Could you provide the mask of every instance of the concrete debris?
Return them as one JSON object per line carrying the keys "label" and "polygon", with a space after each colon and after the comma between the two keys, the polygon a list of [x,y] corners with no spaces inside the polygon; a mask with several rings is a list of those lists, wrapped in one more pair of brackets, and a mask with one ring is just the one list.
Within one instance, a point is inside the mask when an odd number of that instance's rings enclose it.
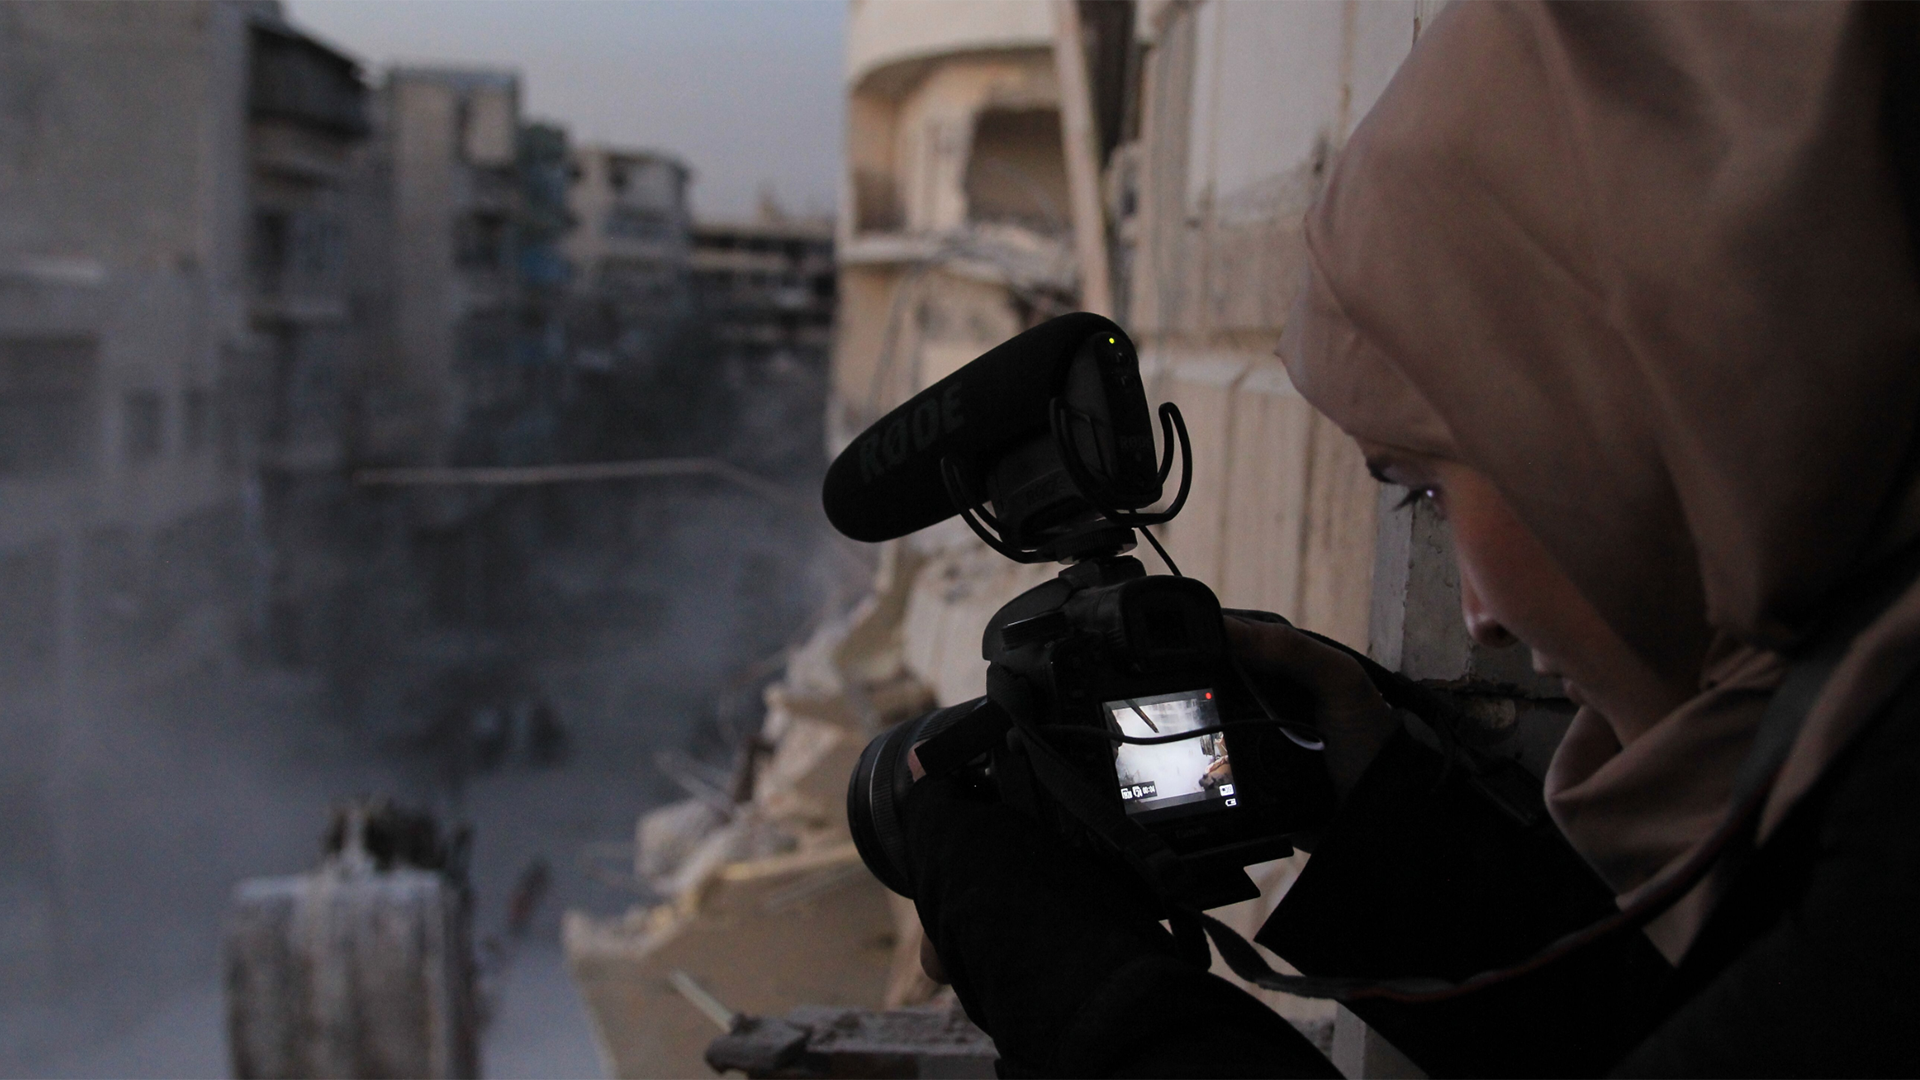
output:
{"label": "concrete debris", "polygon": [[307,875],[247,880],[236,887],[226,940],[227,1019],[232,1069],[235,1077],[477,1077],[479,1014],[460,841],[445,843],[432,817],[398,811],[390,804],[367,802],[338,812],[322,866]]}
{"label": "concrete debris", "polygon": [[718,1073],[736,1069],[751,1077],[993,1077],[997,1055],[992,1041],[953,1006],[875,1012],[806,1006],[792,1010],[784,1017],[738,1016],[731,1031],[713,1040],[706,1053],[706,1063]]}
{"label": "concrete debris", "polygon": [[709,1045],[705,1057],[707,1064],[718,1074],[737,1069],[750,1077],[794,1075],[794,1067],[805,1052],[811,1032],[806,1028],[779,1018],[742,1016],[738,1018],[733,1031],[717,1038]]}
{"label": "concrete debris", "polygon": [[675,869],[688,864],[695,849],[704,840],[727,823],[727,815],[704,800],[689,798],[641,815],[637,824],[635,873],[637,878],[658,890],[670,894],[676,890],[665,884]]}
{"label": "concrete debris", "polygon": [[[894,630],[904,604],[883,596],[824,626],[791,655],[786,678],[767,690],[760,734],[741,753],[765,753],[744,800],[723,811],[707,799],[690,798],[645,814],[637,824],[634,869],[637,880],[660,901],[609,919],[568,911],[562,927],[567,959],[589,1008],[609,1073],[622,1077],[702,1075],[715,1022],[676,987],[675,975],[747,1014],[780,1015],[807,1003],[857,1010],[920,1004],[938,989],[918,973],[918,923],[910,905],[900,904],[861,865],[843,813],[845,784],[860,751],[873,733],[933,704],[929,691],[902,668]],[[902,976],[910,953],[912,978]]]}

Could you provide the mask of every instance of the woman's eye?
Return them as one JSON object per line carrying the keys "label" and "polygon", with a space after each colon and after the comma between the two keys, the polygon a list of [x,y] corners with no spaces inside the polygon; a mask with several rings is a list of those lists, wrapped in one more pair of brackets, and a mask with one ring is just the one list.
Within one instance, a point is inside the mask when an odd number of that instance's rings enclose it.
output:
{"label": "woman's eye", "polygon": [[1409,487],[1405,495],[1392,508],[1397,511],[1408,508],[1417,503],[1425,502],[1437,510],[1440,508],[1438,488],[1433,485]]}

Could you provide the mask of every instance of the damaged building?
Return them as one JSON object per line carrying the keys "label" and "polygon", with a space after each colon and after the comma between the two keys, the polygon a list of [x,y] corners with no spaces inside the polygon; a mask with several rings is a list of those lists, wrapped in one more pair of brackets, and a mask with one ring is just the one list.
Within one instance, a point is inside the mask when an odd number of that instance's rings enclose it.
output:
{"label": "damaged building", "polygon": [[836,305],[833,222],[789,217],[768,202],[753,221],[698,221],[693,228],[691,257],[692,319],[705,330],[705,345],[741,407],[736,423],[741,435],[730,442],[726,456],[759,475],[778,478],[811,477],[822,463],[824,401]]}
{"label": "damaged building", "polygon": [[682,162],[667,154],[602,146],[582,146],[572,154],[567,205],[572,224],[564,245],[574,276],[569,331],[574,364],[584,371],[609,372],[617,366],[644,366],[654,360],[673,323],[688,314],[691,218],[687,195],[692,171]]}
{"label": "damaged building", "polygon": [[[838,234],[839,296],[827,422],[830,451],[839,451],[873,419],[1004,339],[1058,312],[1084,307],[1117,317],[1137,341],[1150,401],[1177,401],[1192,433],[1195,479],[1189,504],[1163,535],[1183,571],[1211,585],[1226,606],[1271,610],[1478,703],[1488,744],[1539,772],[1568,717],[1567,704],[1514,653],[1474,645],[1459,626],[1457,581],[1444,532],[1425,507],[1401,508],[1369,476],[1354,444],[1303,400],[1274,354],[1304,255],[1301,223],[1337,153],[1438,9],[1434,1],[1306,4],[1071,0],[903,5],[856,0],[848,7],[847,151]],[[778,763],[813,762],[800,780],[771,781],[731,810],[666,809],[640,822],[636,872],[667,900],[613,921],[570,915],[567,946],[616,1075],[649,1077],[698,1066],[699,1042],[716,1034],[673,971],[692,976],[737,1010],[795,1017],[802,1004],[897,1008],[938,999],[917,968],[919,925],[910,907],[858,870],[834,800],[856,750],[882,728],[930,704],[952,705],[984,692],[981,628],[1001,605],[1056,569],[1007,563],[954,521],[881,546],[874,591],[857,609],[816,633],[769,695],[764,734]],[[1355,1076],[1416,1075],[1393,1048],[1333,1004],[1255,990]],[[867,955],[863,968],[828,987],[782,983],[786,950],[839,934],[838,963]],[[1304,864],[1302,855],[1251,868],[1264,898],[1221,910],[1221,916],[1250,935]],[[815,911],[768,896],[834,896]]]}
{"label": "damaged building", "polygon": [[58,891],[86,855],[56,840],[62,788],[50,782],[84,750],[89,713],[119,696],[147,694],[242,652],[274,651],[276,597],[309,596],[328,587],[266,557],[270,519],[312,473],[340,467],[343,373],[353,352],[345,287],[345,190],[366,125],[363,87],[356,64],[285,23],[273,6],[195,3],[172,5],[5,5],[0,12],[0,482],[0,603],[7,611],[3,672],[10,744],[0,784],[11,854],[0,869],[0,978],[30,997],[46,987],[56,964],[86,963],[95,945],[87,901]]}
{"label": "damaged building", "polygon": [[720,346],[729,362],[752,370],[769,364],[824,369],[831,340],[836,298],[833,224],[829,221],[790,218],[768,205],[755,220],[742,222],[701,221],[693,227],[690,266],[697,317],[713,326]]}
{"label": "damaged building", "polygon": [[469,418],[511,407],[523,400],[521,294],[515,246],[516,227],[525,199],[517,164],[522,125],[518,79],[512,72],[457,69],[398,68],[390,72],[376,94],[379,125],[376,185],[387,193],[385,212],[371,224],[380,239],[370,280],[386,281],[391,339],[381,390],[398,400],[388,412],[397,430],[381,432],[380,455],[411,461],[485,460],[491,447],[479,446]]}
{"label": "damaged building", "polygon": [[[370,501],[350,480],[366,465],[552,461],[572,364],[563,318],[574,278],[563,242],[571,235],[569,149],[562,130],[524,121],[514,74],[402,68],[371,86],[356,61],[293,25],[274,3],[211,3],[0,5],[0,503],[0,601],[8,611],[0,667],[10,750],[0,771],[8,857],[0,871],[0,974],[29,997],[94,948],[90,900],[60,891],[89,856],[61,838],[62,800],[85,797],[53,782],[93,747],[92,712],[249,664],[330,673],[350,692],[397,711],[393,683],[359,677],[396,659],[381,643],[406,630],[414,608],[456,624],[499,606],[474,587],[494,575],[466,523],[496,530],[492,498]],[[684,168],[670,191],[682,241],[669,275],[686,279]],[[399,609],[385,636],[361,632]]]}
{"label": "damaged building", "polygon": [[893,404],[1040,318],[1074,308],[1077,290],[1050,8],[1043,4],[907,6],[861,3],[849,7],[847,153],[837,240],[841,301],[829,425],[834,446],[842,445]]}
{"label": "damaged building", "polygon": [[327,631],[337,619],[340,591],[351,572],[343,560],[290,557],[288,549],[335,508],[345,492],[343,473],[360,451],[355,424],[367,336],[355,317],[349,232],[370,128],[367,91],[356,63],[263,9],[253,17],[249,142],[254,196],[248,236],[249,319],[258,351],[247,390],[258,440],[257,519],[266,577],[258,650],[281,664],[311,663],[326,647]]}

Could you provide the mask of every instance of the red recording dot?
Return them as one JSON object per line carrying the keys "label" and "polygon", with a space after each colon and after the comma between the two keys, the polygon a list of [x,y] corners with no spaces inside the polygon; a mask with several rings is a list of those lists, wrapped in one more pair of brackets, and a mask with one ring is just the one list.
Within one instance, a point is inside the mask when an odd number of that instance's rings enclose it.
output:
{"label": "red recording dot", "polygon": [[1205,692],[1205,699],[1211,700],[1212,696],[1211,692]]}

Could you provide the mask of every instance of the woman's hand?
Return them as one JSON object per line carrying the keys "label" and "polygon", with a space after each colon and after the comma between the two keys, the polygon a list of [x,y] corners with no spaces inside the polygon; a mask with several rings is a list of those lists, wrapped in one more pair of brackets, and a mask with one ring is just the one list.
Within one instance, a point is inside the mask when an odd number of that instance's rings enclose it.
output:
{"label": "woman's hand", "polygon": [[1313,704],[1312,721],[1325,744],[1325,761],[1336,795],[1343,802],[1400,722],[1392,708],[1373,685],[1360,664],[1347,654],[1323,644],[1280,622],[1258,621],[1229,613],[1225,621],[1229,647],[1249,679],[1260,685],[1272,681],[1292,690],[1294,695],[1268,694],[1269,699],[1296,695],[1303,690]]}

